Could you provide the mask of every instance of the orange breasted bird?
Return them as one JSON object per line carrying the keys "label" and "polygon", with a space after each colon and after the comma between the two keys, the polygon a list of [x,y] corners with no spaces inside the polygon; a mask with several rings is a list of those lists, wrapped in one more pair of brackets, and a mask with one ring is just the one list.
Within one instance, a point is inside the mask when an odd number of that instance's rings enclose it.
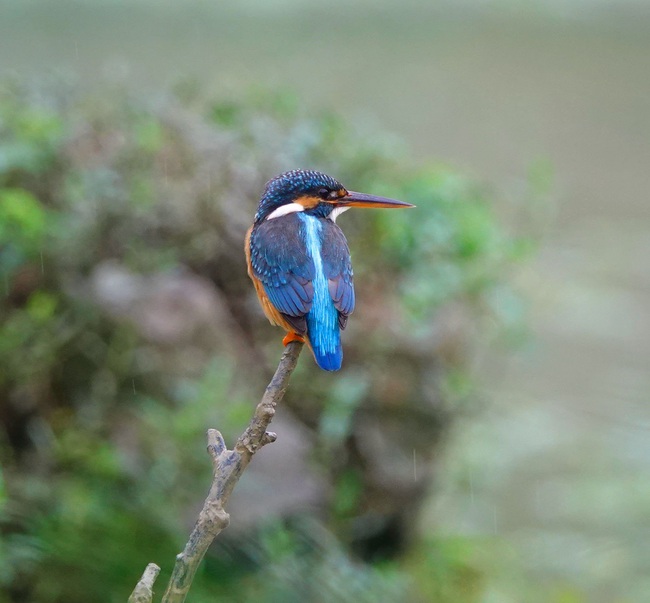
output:
{"label": "orange breasted bird", "polygon": [[337,217],[351,207],[380,208],[406,208],[414,205],[400,201],[346,190],[337,180],[320,172],[304,170],[292,170],[274,178],[267,183],[251,228],[247,231],[245,249],[249,275],[253,282],[264,313],[272,324],[282,327],[288,333],[284,340],[285,345],[294,340],[305,341],[309,346],[319,367],[329,371],[340,370],[343,358],[340,331],[344,329],[355,305],[355,297],[350,253],[345,236],[336,223]]}

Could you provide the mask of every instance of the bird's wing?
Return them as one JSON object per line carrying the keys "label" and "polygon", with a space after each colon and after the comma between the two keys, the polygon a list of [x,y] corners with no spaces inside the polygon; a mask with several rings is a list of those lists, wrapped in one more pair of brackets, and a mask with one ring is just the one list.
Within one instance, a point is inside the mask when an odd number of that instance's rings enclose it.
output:
{"label": "bird's wing", "polygon": [[305,316],[311,308],[314,294],[312,282],[315,273],[314,262],[308,254],[300,235],[300,221],[294,213],[283,217],[262,222],[252,230],[250,238],[250,258],[252,270],[256,278],[260,280],[270,301],[292,327],[300,334],[304,334],[306,330]]}
{"label": "bird's wing", "polygon": [[325,219],[323,223],[323,231],[322,258],[325,275],[328,281],[330,295],[339,313],[339,324],[342,330],[347,324],[348,316],[353,312],[355,304],[355,295],[353,281],[353,273],[351,263],[350,254],[345,236],[339,227],[332,220]]}

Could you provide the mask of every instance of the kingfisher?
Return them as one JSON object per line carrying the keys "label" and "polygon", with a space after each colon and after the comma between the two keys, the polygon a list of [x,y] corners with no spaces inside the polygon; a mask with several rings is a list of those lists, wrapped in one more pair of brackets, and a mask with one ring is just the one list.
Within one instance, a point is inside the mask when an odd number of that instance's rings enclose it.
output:
{"label": "kingfisher", "polygon": [[251,227],[246,234],[245,251],[249,275],[252,280],[262,308],[269,321],[288,332],[283,341],[285,346],[294,340],[307,343],[319,367],[328,371],[340,370],[343,356],[340,331],[344,329],[355,306],[355,296],[350,253],[345,236],[336,223],[337,217],[351,207],[382,208],[405,208],[414,206],[405,202],[347,190],[341,183],[326,174],[309,170],[293,170],[284,173],[267,182]]}

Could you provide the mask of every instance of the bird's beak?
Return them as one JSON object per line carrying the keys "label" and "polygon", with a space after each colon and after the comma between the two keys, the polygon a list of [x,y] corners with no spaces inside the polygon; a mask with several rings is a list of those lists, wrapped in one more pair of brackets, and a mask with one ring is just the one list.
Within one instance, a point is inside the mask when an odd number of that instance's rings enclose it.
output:
{"label": "bird's beak", "polygon": [[387,208],[411,208],[416,206],[409,203],[397,200],[358,192],[348,191],[347,195],[342,196],[334,201],[335,205],[343,207]]}

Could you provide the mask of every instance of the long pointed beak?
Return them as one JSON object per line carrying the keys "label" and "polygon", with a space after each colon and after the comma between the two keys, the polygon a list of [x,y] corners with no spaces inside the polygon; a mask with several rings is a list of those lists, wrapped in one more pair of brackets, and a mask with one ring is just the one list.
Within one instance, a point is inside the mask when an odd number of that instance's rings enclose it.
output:
{"label": "long pointed beak", "polygon": [[409,203],[397,200],[368,194],[349,191],[348,194],[334,201],[334,204],[338,206],[349,207],[384,208],[411,208],[416,206]]}

